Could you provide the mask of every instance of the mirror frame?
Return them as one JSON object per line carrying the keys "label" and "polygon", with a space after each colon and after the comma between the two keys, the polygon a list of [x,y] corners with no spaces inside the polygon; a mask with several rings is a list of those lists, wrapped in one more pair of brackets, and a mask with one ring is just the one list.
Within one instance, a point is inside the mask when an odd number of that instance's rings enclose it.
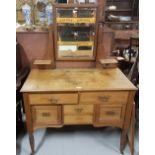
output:
{"label": "mirror frame", "polygon": [[[68,5],[64,4],[59,4],[55,3],[53,6],[54,13],[53,16],[54,14],[54,19],[53,23],[54,27],[54,38],[55,58],[57,60],[61,60],[66,61],[64,60],[71,61],[92,61],[96,60],[96,56],[97,44],[98,28],[98,5],[96,4],[66,4]],[[57,41],[58,37],[57,34],[58,36],[57,23],[56,21],[57,17],[57,9],[61,9],[74,8],[74,7],[79,8],[96,8],[96,21],[94,25],[95,27],[95,35],[94,44],[93,55],[90,59],[90,57],[77,57],[75,56],[76,57],[60,58],[58,55],[58,46]]]}

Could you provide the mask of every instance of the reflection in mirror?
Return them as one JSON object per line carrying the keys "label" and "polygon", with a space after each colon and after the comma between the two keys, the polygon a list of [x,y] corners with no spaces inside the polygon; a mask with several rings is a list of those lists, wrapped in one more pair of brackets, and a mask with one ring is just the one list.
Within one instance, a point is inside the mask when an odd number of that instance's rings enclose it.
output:
{"label": "reflection in mirror", "polygon": [[61,8],[63,9],[57,9],[56,15],[57,19],[56,18],[57,26],[57,55],[58,59],[70,59],[70,58],[75,60],[76,58],[79,59],[94,59],[95,34],[96,28],[96,26],[95,28],[96,20],[96,10],[95,8],[91,9],[85,8],[80,9],[76,8],[71,8],[65,9]]}

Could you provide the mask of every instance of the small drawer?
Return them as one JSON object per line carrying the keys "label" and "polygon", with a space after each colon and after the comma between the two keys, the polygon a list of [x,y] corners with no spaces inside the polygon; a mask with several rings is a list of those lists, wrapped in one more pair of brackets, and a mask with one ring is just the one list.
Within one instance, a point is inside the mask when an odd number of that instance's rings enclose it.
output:
{"label": "small drawer", "polygon": [[80,104],[91,104],[89,103],[94,104],[126,104],[128,99],[128,92],[124,91],[108,91],[106,92],[87,92],[89,93],[85,92],[80,94]]}
{"label": "small drawer", "polygon": [[69,124],[67,125],[71,124],[75,124],[73,125],[78,124],[76,125],[80,124],[78,125],[83,124],[92,124],[93,122],[93,115],[64,115],[64,124]]}
{"label": "small drawer", "polygon": [[89,114],[93,114],[94,108],[94,106],[92,105],[64,105],[64,114],[67,115],[74,115]]}
{"label": "small drawer", "polygon": [[94,106],[92,105],[64,105],[64,124],[92,124],[93,122],[93,118]]}
{"label": "small drawer", "polygon": [[32,112],[33,122],[35,125],[56,125],[61,124],[61,107],[59,106],[32,106],[32,110],[31,108]]}
{"label": "small drawer", "polygon": [[122,126],[123,120],[124,120],[125,110],[125,106],[108,106],[100,105],[96,105],[95,110],[95,122],[101,124],[114,125],[118,126]]}
{"label": "small drawer", "polygon": [[29,103],[32,105],[47,104],[77,104],[78,102],[78,94],[74,93],[68,93],[64,94],[30,94],[29,97]]}

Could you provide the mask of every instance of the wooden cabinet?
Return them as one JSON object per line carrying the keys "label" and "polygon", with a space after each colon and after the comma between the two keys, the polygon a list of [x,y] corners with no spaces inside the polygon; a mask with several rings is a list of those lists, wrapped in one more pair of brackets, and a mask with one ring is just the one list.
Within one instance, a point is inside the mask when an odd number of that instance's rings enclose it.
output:
{"label": "wooden cabinet", "polygon": [[[66,125],[91,125],[95,127],[113,126],[121,128],[122,131],[121,136],[121,148],[120,146],[121,153],[124,149],[125,143],[127,139],[127,132],[129,130],[133,106],[134,96],[136,89],[133,85],[118,68],[106,69],[98,68],[94,68],[99,59],[107,56],[111,48],[106,48],[111,44],[110,40],[111,36],[107,41],[106,36],[102,37],[104,25],[98,23],[103,13],[103,6],[100,5],[106,2],[104,1],[100,0],[95,4],[54,4],[54,24],[53,28],[54,36],[54,41],[52,41],[52,32],[49,38],[49,42],[50,46],[49,51],[51,50],[53,54],[47,56],[51,57],[55,65],[56,69],[32,69],[21,90],[23,93],[26,116],[27,129],[30,137],[30,142],[33,155],[34,153],[34,138],[33,133],[36,129],[44,127],[62,127]],[[99,31],[97,30],[99,25]],[[99,33],[99,39],[97,36]],[[54,49],[53,45],[54,42]]]}
{"label": "wooden cabinet", "polygon": [[106,4],[105,17],[105,21],[108,26],[114,29],[130,29],[137,28],[138,30],[138,23],[139,9],[138,4],[139,6],[139,0],[123,0],[125,1],[117,0],[107,0]]}
{"label": "wooden cabinet", "polygon": [[[52,70],[46,69],[43,70],[39,69],[33,69],[21,90],[24,96],[24,102],[26,114],[27,122],[27,126],[31,141],[33,141],[33,133],[37,128],[46,127],[61,127],[65,125],[92,125],[95,127],[111,126],[118,127],[122,129],[122,135],[121,142],[123,146],[126,138],[128,129],[129,129],[134,96],[136,88],[132,84],[123,74],[118,68],[114,68],[112,69],[56,69]],[[33,146],[31,143],[32,151],[35,151]],[[121,147],[121,151],[124,149]]]}

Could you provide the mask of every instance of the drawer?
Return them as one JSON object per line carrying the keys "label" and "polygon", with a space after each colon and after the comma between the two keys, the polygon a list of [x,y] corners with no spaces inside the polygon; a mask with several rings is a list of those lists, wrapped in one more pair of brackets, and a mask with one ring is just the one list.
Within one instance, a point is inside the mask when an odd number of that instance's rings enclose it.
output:
{"label": "drawer", "polygon": [[95,110],[95,122],[101,124],[114,125],[118,126],[122,126],[124,118],[125,112],[125,106],[108,106],[100,105],[96,105]]}
{"label": "drawer", "polygon": [[69,124],[67,125],[71,124],[69,125],[74,124],[78,125],[79,123],[79,125],[82,124],[92,124],[93,122],[93,115],[64,115],[64,124]]}
{"label": "drawer", "polygon": [[36,125],[56,125],[61,124],[61,107],[59,106],[33,106],[31,110],[32,110],[33,122]]}
{"label": "drawer", "polygon": [[93,119],[94,105],[64,105],[64,124],[91,124],[93,123]]}
{"label": "drawer", "polygon": [[78,102],[78,94],[74,93],[65,93],[67,94],[63,93],[65,94],[29,94],[29,103],[32,105],[47,104],[77,104]]}
{"label": "drawer", "polygon": [[93,114],[94,108],[94,106],[92,105],[64,105],[64,114],[67,115],[74,115],[89,114]]}
{"label": "drawer", "polygon": [[89,93],[85,92],[80,94],[80,104],[91,104],[89,103],[94,104],[126,104],[128,99],[128,92],[126,91],[108,91],[106,92],[87,92]]}

